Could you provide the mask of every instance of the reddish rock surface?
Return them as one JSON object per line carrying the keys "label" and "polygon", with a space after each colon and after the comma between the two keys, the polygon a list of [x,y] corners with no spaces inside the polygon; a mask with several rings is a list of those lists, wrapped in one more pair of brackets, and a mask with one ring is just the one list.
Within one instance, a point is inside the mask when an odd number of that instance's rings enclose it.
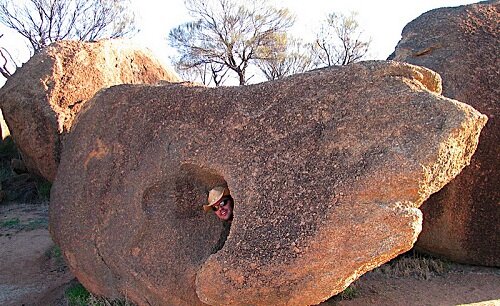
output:
{"label": "reddish rock surface", "polygon": [[12,76],[0,90],[0,103],[6,121],[27,166],[31,171],[46,178],[49,182],[54,180],[60,156],[62,136],[70,130],[74,118],[86,101],[101,89],[120,84],[128,84],[155,83],[160,80],[173,81],[181,81],[176,75],[162,66],[149,52],[133,45],[128,40],[107,40],[90,43],[71,41],[61,41],[53,44],[35,55]]}
{"label": "reddish rock surface", "polygon": [[[397,62],[367,62],[344,67],[322,69],[271,82],[250,86],[209,88],[187,84],[116,86],[102,92],[85,105],[66,141],[57,178],[52,189],[50,210],[51,232],[77,278],[94,293],[113,297],[124,296],[140,305],[309,305],[318,303],[341,291],[362,274],[411,248],[421,228],[420,204],[455,176],[468,162],[475,149],[480,131],[487,119],[468,105],[439,96],[441,78],[430,70]],[[221,250],[214,249],[224,228],[214,214],[204,214],[202,207],[211,188],[226,182],[235,201],[234,217],[229,235]]]}
{"label": "reddish rock surface", "polygon": [[394,59],[429,68],[439,73],[443,80],[443,95],[469,104],[490,118],[481,135],[477,151],[472,159],[470,166],[465,168],[462,173],[439,192],[433,195],[422,207],[424,218],[423,230],[417,242],[418,248],[432,254],[441,256],[458,262],[494,266],[500,266],[500,125],[498,121],[500,94],[500,41],[499,14],[500,4],[497,0],[453,8],[442,8],[427,12],[410,23],[403,30],[402,39],[396,48]]}

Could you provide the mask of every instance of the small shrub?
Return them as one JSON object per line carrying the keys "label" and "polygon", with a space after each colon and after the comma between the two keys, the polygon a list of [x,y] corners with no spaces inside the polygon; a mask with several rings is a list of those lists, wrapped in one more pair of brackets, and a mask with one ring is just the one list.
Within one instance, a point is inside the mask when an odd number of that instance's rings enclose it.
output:
{"label": "small shrub", "polygon": [[327,301],[328,305],[337,305],[340,301],[347,300],[351,300],[361,295],[360,294],[358,287],[358,282],[361,280],[356,280],[358,281],[352,283],[346,288],[343,291],[332,297]]}
{"label": "small shrub", "polygon": [[353,299],[358,296],[358,291],[354,285],[352,284],[339,294],[341,299],[344,300],[349,300]]}
{"label": "small shrub", "polygon": [[12,138],[13,137],[7,137],[7,138],[2,141],[1,139],[0,142],[0,158],[6,158],[10,159],[11,158],[18,158],[19,154],[16,146]]}
{"label": "small shrub", "polygon": [[27,221],[21,221],[19,218],[15,217],[17,218],[12,218],[5,220],[0,223],[0,228],[9,230],[24,231],[22,230],[29,231],[39,229],[47,229],[48,227],[48,221],[46,218],[32,219],[31,219]]}
{"label": "small shrub", "polygon": [[45,255],[49,258],[62,258],[62,252],[60,248],[56,245],[54,245],[48,249],[45,253]]}
{"label": "small shrub", "polygon": [[81,284],[77,284],[68,288],[65,292],[65,296],[67,300],[69,306],[87,306],[88,304],[88,300],[90,296],[90,294]]}
{"label": "small shrub", "polygon": [[450,268],[450,263],[440,259],[411,250],[407,253],[403,254],[387,263],[374,270],[373,273],[379,273],[394,277],[412,277],[426,280],[436,275],[441,275],[447,272]]}
{"label": "small shrub", "polygon": [[88,305],[91,306],[137,306],[134,304],[126,300],[109,300],[105,298],[99,297],[97,297],[91,294],[91,295],[88,301]]}
{"label": "small shrub", "polygon": [[29,223],[23,224],[22,228],[25,230],[29,231],[39,229],[47,229],[48,227],[48,220],[44,218],[40,218],[40,219],[29,220],[28,222]]}
{"label": "small shrub", "polygon": [[5,220],[0,223],[0,228],[9,229],[11,229],[19,227],[20,223],[20,219],[18,218],[13,218]]}
{"label": "small shrub", "polygon": [[106,298],[102,297],[98,297],[88,292],[81,284],[77,284],[67,289],[65,293],[66,298],[69,306],[137,306],[131,302],[127,300],[110,300]]}
{"label": "small shrub", "polygon": [[67,266],[62,255],[62,251],[61,250],[57,245],[53,245],[53,246],[46,250],[45,255],[50,261],[55,270],[61,272],[67,269]]}
{"label": "small shrub", "polygon": [[12,175],[8,178],[2,182],[2,191],[5,191],[6,195],[6,201],[11,201],[32,202],[39,199],[37,190],[36,185],[35,177],[28,173],[18,174],[12,173]]}
{"label": "small shrub", "polygon": [[0,167],[0,182],[2,182],[8,179],[13,175],[11,170],[9,169],[11,168],[4,167]]}
{"label": "small shrub", "polygon": [[52,185],[53,184],[49,182],[44,180],[42,180],[37,183],[37,189],[39,197],[42,200],[49,200],[50,198],[50,193]]}

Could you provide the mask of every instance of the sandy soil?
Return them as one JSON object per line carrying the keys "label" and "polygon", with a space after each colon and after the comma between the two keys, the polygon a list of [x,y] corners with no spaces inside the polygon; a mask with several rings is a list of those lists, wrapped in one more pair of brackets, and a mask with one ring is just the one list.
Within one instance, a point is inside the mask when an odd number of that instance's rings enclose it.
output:
{"label": "sandy soil", "polygon": [[399,305],[403,306],[420,305],[500,305],[500,278],[499,269],[458,265],[453,265],[450,271],[438,276],[434,276],[426,280],[413,277],[393,277],[372,273],[367,273],[354,283],[357,295],[354,299],[337,301],[340,299],[336,298],[322,304],[326,305],[356,306],[373,305]]}
{"label": "sandy soil", "polygon": [[[64,295],[65,288],[76,282],[58,254],[48,232],[48,203],[30,204],[13,203],[6,205],[0,203],[0,305],[67,305]],[[321,304],[325,306],[336,305],[439,305],[500,305],[500,269],[451,264],[447,272],[424,279],[420,279],[413,276],[397,276],[376,272],[367,273],[352,285],[356,296],[351,299],[342,299],[337,296]]]}
{"label": "sandy soil", "polygon": [[0,305],[50,305],[43,301],[55,294],[63,294],[63,287],[74,278],[68,270],[61,257],[52,255],[55,246],[48,232],[48,204],[43,202],[38,204],[22,204],[0,205],[0,259]]}

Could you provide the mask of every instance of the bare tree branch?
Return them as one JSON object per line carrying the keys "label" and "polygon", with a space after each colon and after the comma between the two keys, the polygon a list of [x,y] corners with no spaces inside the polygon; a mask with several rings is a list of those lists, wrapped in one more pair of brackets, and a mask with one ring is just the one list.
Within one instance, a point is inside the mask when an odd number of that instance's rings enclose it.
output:
{"label": "bare tree branch", "polygon": [[259,60],[257,65],[268,80],[273,80],[280,79],[286,76],[304,72],[313,68],[313,61],[307,45],[300,40],[285,37],[281,40],[276,40],[280,45],[275,46],[269,50],[267,56],[260,59]]}
{"label": "bare tree branch", "polygon": [[[11,76],[12,76],[13,72],[10,71],[9,66],[9,65],[15,68],[13,68],[14,71],[16,66],[17,67],[16,63],[14,59],[8,50],[3,47],[0,47],[0,56],[2,61],[1,64],[0,69],[0,73],[3,77],[7,79]],[[1,38],[5,35],[4,34],[0,34],[0,38]]]}
{"label": "bare tree branch", "polygon": [[136,30],[134,23],[135,17],[131,11],[126,9],[130,5],[130,0],[4,0],[0,0],[0,22],[6,26],[16,31],[28,41],[31,54],[38,52],[39,50],[56,41],[66,39],[76,39],[84,41],[92,41],[97,39],[123,37],[129,35],[135,34]]}
{"label": "bare tree branch", "polygon": [[2,59],[3,60],[2,65],[0,68],[0,72],[5,78],[9,78],[12,74],[9,70],[7,66],[9,62],[6,56],[5,57],[5,53],[9,53],[3,48],[0,48],[0,56]]}
{"label": "bare tree branch", "polygon": [[185,0],[186,6],[191,15],[196,18],[196,21],[183,24],[170,31],[169,36],[170,45],[178,50],[180,56],[175,59],[176,67],[185,67],[185,69],[193,69],[199,65],[211,63],[224,66],[227,70],[209,70],[216,85],[221,85],[219,81],[222,72],[227,73],[228,70],[234,72],[238,77],[240,86],[246,84],[248,80],[246,74],[249,65],[261,57],[263,52],[271,46],[276,38],[276,34],[286,35],[286,30],[293,24],[294,19],[286,9],[280,9],[270,6],[267,0],[257,0],[252,3],[236,0]]}
{"label": "bare tree branch", "polygon": [[356,19],[357,14],[353,12],[349,15],[337,14],[333,13],[329,14],[326,20],[318,34],[314,44],[311,49],[315,58],[315,66],[346,65],[361,60],[366,54],[369,48],[371,41],[362,39],[362,32]]}

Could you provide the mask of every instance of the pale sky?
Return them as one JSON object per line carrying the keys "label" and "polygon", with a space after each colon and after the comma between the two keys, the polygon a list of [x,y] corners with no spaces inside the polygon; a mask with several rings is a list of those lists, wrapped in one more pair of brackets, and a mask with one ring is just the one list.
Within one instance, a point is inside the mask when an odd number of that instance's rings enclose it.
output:
{"label": "pale sky", "polygon": [[[292,31],[294,35],[299,36],[305,39],[318,29],[321,21],[331,12],[340,12],[347,14],[352,11],[358,12],[358,20],[366,36],[373,38],[370,50],[370,59],[386,59],[393,51],[400,38],[401,32],[405,25],[423,13],[435,8],[456,6],[478,2],[469,0],[370,0],[273,0],[277,7],[287,7],[296,17],[296,21]],[[169,48],[166,39],[171,28],[191,19],[182,0],[159,1],[155,0],[133,0],[139,19],[140,27],[144,30],[135,37],[141,44],[148,45],[153,51],[163,54],[169,53]]]}
{"label": "pale sky", "polygon": [[[461,0],[372,0],[271,0],[279,7],[287,7],[297,18],[291,34],[304,39],[313,39],[312,35],[319,27],[321,21],[331,12],[339,12],[347,14],[352,11],[358,12],[358,20],[367,38],[371,36],[372,42],[368,59],[386,59],[393,51],[400,38],[401,31],[405,25],[423,13],[435,8],[456,6],[478,2],[479,1]],[[170,65],[169,57],[173,51],[168,47],[167,37],[170,30],[176,26],[190,20],[190,16],[185,8],[183,0],[131,0],[136,14],[138,27],[140,31],[134,39],[141,45],[152,50],[155,55],[167,65]],[[25,51],[18,35],[14,32],[6,30],[4,26],[0,24],[0,33],[5,33],[4,37],[0,40],[0,44],[8,49],[20,64],[28,59],[28,55]],[[0,87],[4,81],[0,80]]]}

